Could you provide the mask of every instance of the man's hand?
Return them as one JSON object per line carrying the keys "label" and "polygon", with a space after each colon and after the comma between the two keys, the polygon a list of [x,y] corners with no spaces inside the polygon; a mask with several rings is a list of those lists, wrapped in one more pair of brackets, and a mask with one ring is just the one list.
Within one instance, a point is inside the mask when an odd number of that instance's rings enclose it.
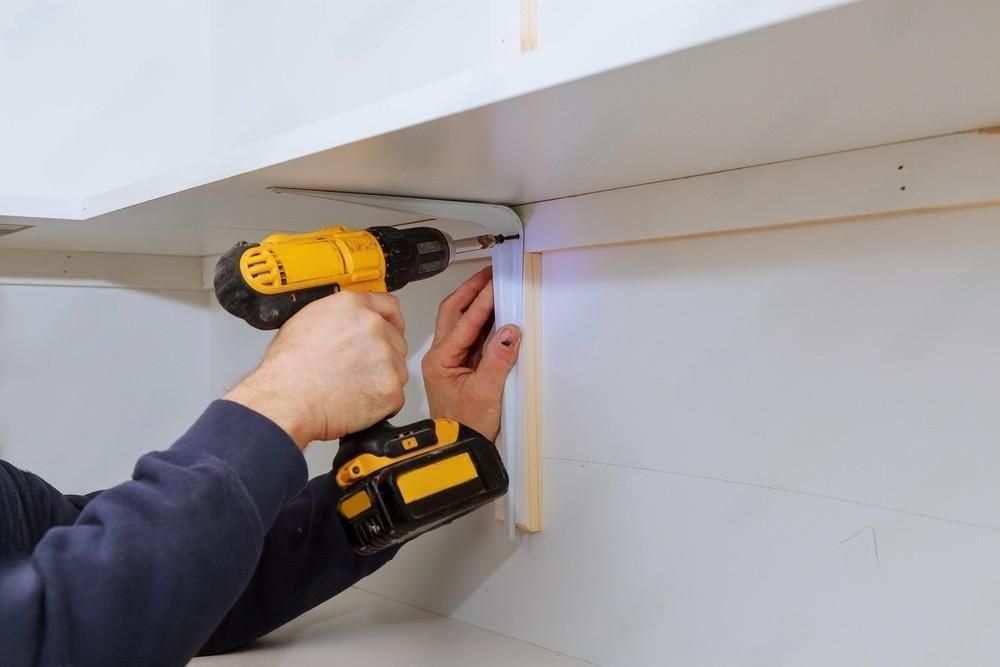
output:
{"label": "man's hand", "polygon": [[492,325],[493,308],[492,269],[486,268],[473,276],[442,302],[438,314],[432,346],[422,361],[422,370],[432,418],[454,418],[492,440],[496,440],[500,425],[501,403],[505,380],[517,359],[521,335],[516,325],[503,325],[491,339],[486,340]]}
{"label": "man's hand", "polygon": [[403,405],[403,387],[409,378],[406,363],[407,346],[403,336],[405,325],[397,299],[392,295],[342,292],[307,305],[282,327],[269,346],[259,367],[224,397],[259,412],[279,425],[303,450],[312,440],[332,440],[363,429],[398,411]]}

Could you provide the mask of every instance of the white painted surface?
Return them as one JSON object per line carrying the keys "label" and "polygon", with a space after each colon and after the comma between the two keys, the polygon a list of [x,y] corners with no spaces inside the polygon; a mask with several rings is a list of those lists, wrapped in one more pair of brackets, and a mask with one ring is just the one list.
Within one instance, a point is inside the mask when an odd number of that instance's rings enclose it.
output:
{"label": "white painted surface", "polygon": [[83,223],[79,221],[0,216],[4,222],[36,226],[13,235],[0,237],[0,247],[180,255],[209,255],[222,253],[239,240],[257,240],[276,231],[305,231],[336,224],[359,227],[408,221],[414,217],[346,204],[243,188],[205,198],[204,193],[190,192],[115,212]]}
{"label": "white painted surface", "polygon": [[997,262],[1000,258],[1000,232],[995,215],[980,210],[551,253],[544,255],[543,364],[546,531],[513,546],[497,535],[490,510],[418,540],[363,588],[600,665],[785,665],[990,664],[1000,648],[1000,550],[996,386],[1000,362]]}
{"label": "white painted surface", "polygon": [[993,205],[1000,205],[1000,133],[973,132],[902,143],[582,195],[517,207],[526,227],[526,247],[529,253],[792,224],[894,214],[907,211]]}
{"label": "white painted surface", "polygon": [[[993,473],[1000,467],[1000,416],[996,383],[1000,370],[1000,299],[1000,276],[995,269],[1000,252],[1000,227],[995,209],[727,236],[717,238],[545,255],[546,398],[555,396],[546,411],[546,455],[637,466],[739,480],[879,504],[999,528],[1000,488]],[[627,408],[599,422],[578,419],[578,415]],[[612,387],[628,390],[628,405],[609,400]],[[605,317],[599,327],[585,317],[595,302]],[[607,445],[615,440],[631,443],[626,449]],[[567,360],[588,360],[583,368]]]}
{"label": "white painted surface", "polygon": [[[871,0],[705,44],[688,38],[707,27],[697,21],[719,9],[686,2],[689,14],[683,19],[669,9],[626,32],[608,32],[554,51],[538,50],[497,72],[492,90],[524,91],[457,114],[347,144],[340,137],[354,120],[345,118],[335,126],[312,125],[313,139],[306,141],[303,130],[287,143],[330,144],[329,149],[279,163],[261,151],[253,157],[261,169],[233,180],[262,187],[276,185],[517,204],[976,128],[1000,123],[1000,92],[989,92],[980,82],[1000,77],[1000,48],[988,26],[1000,19],[1000,6],[984,0],[914,4],[900,0]],[[659,57],[558,85],[541,80],[571,63],[581,69],[626,43],[660,48]],[[451,91],[443,85],[422,90],[420,99],[407,100],[408,107],[448,98]],[[742,22],[759,4],[727,3],[726,21]],[[122,192],[94,201],[96,212],[105,211]],[[966,104],[951,104],[959,96]]]}
{"label": "white painted surface", "polygon": [[[493,53],[492,2],[464,2],[460,0],[424,0],[405,2],[330,3],[324,0],[296,0],[277,7],[265,0],[225,0],[211,4],[212,72],[211,101],[212,153],[219,154],[250,145],[270,137],[488,64]],[[513,26],[508,39],[515,42],[518,26]]]}
{"label": "white painted surface", "polygon": [[368,667],[468,667],[507,667],[511,665],[523,665],[531,667],[582,667],[588,664],[548,650],[355,589],[350,589],[339,596],[262,639],[248,649],[233,654],[194,659],[190,665],[210,667],[248,667],[281,665],[288,667],[327,667],[331,665],[364,665]]}
{"label": "white painted surface", "polygon": [[44,286],[0,286],[0,458],[36,473],[66,493],[82,493],[105,488],[129,478],[135,462],[145,452],[169,447],[190,425],[207,404],[208,363],[207,352],[207,293],[199,290],[147,290]]}
{"label": "white painted surface", "polygon": [[[773,82],[773,51],[824,34],[830,42],[816,46],[816,60],[842,58],[841,42],[899,9],[899,0],[863,13],[825,14],[812,23],[790,19],[846,3],[833,0],[771,0],[755,3],[629,3],[618,24],[594,19],[563,33],[572,37],[522,57],[493,49],[497,35],[511,31],[509,17],[493,5],[425,0],[421,7],[436,7],[409,31],[403,23],[380,22],[394,50],[377,51],[381,37],[353,34],[344,49],[322,41],[323,28],[339,21],[325,3],[298,3],[313,10],[315,25],[288,8],[278,17],[261,2],[251,6],[246,24],[220,10],[218,43],[212,30],[213,87],[221,97],[211,107],[239,109],[243,115],[233,120],[223,111],[212,125],[222,135],[234,127],[235,137],[220,136],[221,146],[239,146],[164,172],[138,172],[115,188],[90,191],[80,201],[80,216],[87,218],[293,160],[315,176],[315,160],[326,163],[324,188],[519,202],[702,171],[707,164],[753,164],[761,146],[784,146],[772,154],[792,157],[832,143],[829,131],[808,133],[807,142],[758,139],[736,151],[712,151],[717,144],[731,148],[731,136],[719,137],[710,145],[678,143],[709,120],[704,109],[735,111],[751,125],[772,122],[772,107],[750,114],[739,103],[747,94]],[[993,44],[976,33],[990,8],[971,8],[986,15],[956,9],[941,16],[922,15],[894,41],[861,32],[859,54],[890,66],[914,54],[938,62],[927,47],[928,36],[949,32],[947,20],[964,33],[960,49],[950,50],[930,81],[958,76],[957,86],[991,70],[983,56],[994,55]],[[894,129],[896,138],[923,136],[944,125],[963,130],[996,111],[987,89],[977,88],[961,110],[920,107],[912,122]],[[67,206],[57,199],[48,214],[42,200],[26,206],[15,189],[4,202],[6,215],[62,216]],[[678,101],[703,99],[705,81],[717,81],[718,92],[744,81],[753,88],[734,90],[732,99],[706,100],[695,109]],[[885,122],[848,137],[838,135],[838,148],[867,143],[886,139]],[[342,55],[353,43],[359,71],[338,71],[324,58]],[[930,103],[939,97],[906,87],[886,102],[904,104],[916,95]],[[815,63],[800,62],[795,72],[815,87]],[[366,5],[349,16],[375,21],[386,13]],[[271,184],[308,185],[285,180],[288,168],[267,174]],[[410,55],[411,32],[427,37],[417,56]],[[858,81],[854,61],[841,68],[847,86]],[[415,66],[416,81],[377,76],[383,70],[404,75]],[[363,81],[350,96],[339,89],[337,80]],[[257,73],[283,68],[278,84],[258,78]],[[659,157],[665,145],[671,148],[670,174]],[[775,34],[759,28],[780,22],[787,32]],[[774,96],[773,103],[788,112],[788,99]],[[669,118],[670,132],[649,132]],[[882,58],[889,47],[906,54]],[[744,121],[736,121],[733,132],[745,133]],[[334,155],[299,158],[339,148]],[[797,89],[789,75],[782,80],[789,90]],[[653,58],[651,67],[628,67]],[[583,155],[578,150],[583,144],[595,144]],[[265,108],[263,117],[247,108]]]}
{"label": "white painted surface", "polygon": [[0,285],[44,285],[68,287],[95,287],[104,288],[123,287],[137,289],[180,290],[197,290],[202,288],[202,260],[196,257],[159,256],[112,253],[65,252],[0,248]]}
{"label": "white painted surface", "polygon": [[[837,220],[862,216],[882,216],[922,210],[1000,205],[1000,132],[970,132],[634,186],[516,207],[526,226],[526,249],[536,252],[810,222]],[[7,223],[37,226],[0,239],[0,248],[32,248],[186,255],[218,254],[240,240],[256,240],[276,230],[303,231],[338,223],[354,227],[415,221],[428,216],[394,212],[308,196],[257,191],[245,186],[223,193],[220,185],[209,198],[196,190],[103,216],[86,222],[6,217]],[[442,219],[434,224],[459,237],[480,232],[477,226]]]}
{"label": "white painted surface", "polygon": [[53,3],[40,0],[5,0],[0,6],[0,90],[4,90],[0,113],[0,202],[16,209],[59,211],[59,199],[78,199],[207,157],[209,60],[208,7],[198,0],[178,0],[166,3],[107,0],[77,0]]}
{"label": "white painted surface", "polygon": [[[678,100],[699,98],[705,81],[737,82],[730,69],[750,59],[732,36],[845,2],[832,0],[769,0],[749,7],[743,2],[670,3],[631,27],[627,40],[618,33],[582,33],[562,47],[477,68],[335,114],[200,163],[86,198],[83,215],[89,217],[242,174],[254,184],[277,185],[515,203],[666,177],[638,177],[650,167],[662,169],[661,150],[670,142],[671,165],[682,174],[699,173],[684,159],[678,143],[706,120],[704,107],[684,109],[685,117],[678,117]],[[981,41],[965,14],[943,12],[936,19],[955,21],[965,32],[961,55],[952,54],[940,67],[964,80],[973,75],[966,68],[984,67],[981,56],[995,53],[992,39]],[[806,32],[837,34],[836,57],[842,57],[841,40],[873,20],[871,14],[843,18],[844,24],[814,23]],[[762,47],[782,38],[756,31],[760,58],[744,76],[757,79],[754,87],[771,83],[773,54]],[[903,38],[921,43],[893,44],[904,50],[928,50],[922,31],[940,31],[941,24],[919,24]],[[985,107],[995,113],[992,96],[979,103],[971,97],[962,115],[973,117]],[[763,109],[746,117],[757,122],[774,122]],[[886,45],[882,34],[869,45],[879,56]],[[626,66],[651,59],[654,64],[640,72]],[[685,56],[700,44],[710,51],[692,59]],[[671,119],[670,132],[649,132],[661,126],[665,117]],[[793,39],[803,39],[798,25],[787,24]],[[694,154],[705,161],[710,146],[699,146]],[[910,127],[901,139],[926,135]],[[729,104],[736,104],[748,90],[739,90]],[[786,143],[780,153],[792,157],[793,146]],[[641,103],[620,103],[635,98],[641,90]],[[694,75],[697,62],[708,66]],[[823,140],[829,142],[830,131],[824,127]],[[884,124],[876,132],[883,141]],[[733,155],[731,150],[710,155]]]}
{"label": "white painted surface", "polygon": [[[318,120],[203,162],[79,201],[80,217],[96,217],[91,246],[74,229],[38,230],[6,242],[49,248],[65,247],[153,252],[174,242],[169,252],[215,253],[235,236],[234,229],[266,229],[287,224],[265,199],[265,187],[277,185],[516,203],[530,202],[1000,124],[1000,91],[981,82],[1000,78],[1000,49],[991,29],[1000,19],[1000,5],[984,0],[914,4],[900,0],[870,0],[790,21],[782,19],[820,9],[828,3],[743,3],[722,5],[653,3],[633,13],[623,9],[618,22],[635,21],[629,32],[609,18],[603,30],[594,34],[606,7],[554,45],[525,56],[509,58]],[[322,221],[351,223],[353,214],[343,209]],[[145,249],[132,226],[147,227],[153,240]],[[4,212],[40,215],[40,209],[11,204]],[[73,208],[60,200],[49,215],[64,216]],[[334,99],[307,99],[318,110]],[[304,223],[296,204],[285,213]],[[893,194],[904,205],[907,192]],[[866,185],[877,190],[882,178]]]}
{"label": "white painted surface", "polygon": [[[996,620],[1000,605],[1000,579],[995,564],[1000,552],[1000,536],[995,532],[930,521],[886,510],[735,484],[601,465],[547,460],[546,465],[546,532],[530,537],[515,552],[496,534],[489,511],[417,541],[381,572],[360,586],[604,666],[715,665],[990,665],[1000,645]],[[869,525],[876,531],[879,553],[877,559]]]}

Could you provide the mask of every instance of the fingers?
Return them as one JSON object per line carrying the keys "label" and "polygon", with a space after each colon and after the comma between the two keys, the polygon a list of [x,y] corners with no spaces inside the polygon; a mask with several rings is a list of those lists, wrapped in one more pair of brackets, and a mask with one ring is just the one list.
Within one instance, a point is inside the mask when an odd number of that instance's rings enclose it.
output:
{"label": "fingers", "polygon": [[365,293],[360,295],[367,306],[379,314],[395,328],[401,336],[405,334],[405,322],[400,307],[399,301],[394,295],[381,293]]}
{"label": "fingers", "polygon": [[392,366],[401,393],[402,387],[406,385],[409,379],[409,372],[404,357],[394,356],[392,360]]}
{"label": "fingers", "polygon": [[435,340],[440,340],[451,330],[482,290],[492,278],[492,266],[488,266],[475,274],[467,280],[443,301],[440,306],[435,328]]}
{"label": "fingers", "polygon": [[405,360],[408,354],[408,345],[403,337],[395,326],[384,321],[382,334],[387,341],[392,347],[401,362],[405,365]]}
{"label": "fingers", "polygon": [[370,402],[369,411],[373,419],[380,419],[397,413],[402,407],[405,401],[404,387],[408,380],[408,373],[405,364],[399,362],[398,357],[392,357],[391,362],[380,371],[368,387],[367,393]]}
{"label": "fingers", "polygon": [[440,341],[438,348],[443,358],[450,363],[458,363],[466,358],[493,312],[494,303],[493,298],[492,281],[488,281],[451,329]]}
{"label": "fingers", "polygon": [[473,369],[477,368],[482,358],[486,343],[489,338],[494,326],[495,321],[494,314],[491,313],[489,318],[480,331],[479,335],[473,344],[465,365],[469,368]]}
{"label": "fingers", "polygon": [[488,391],[501,396],[506,379],[517,360],[521,341],[521,331],[517,326],[508,324],[502,327],[488,342],[483,352],[483,357],[475,373],[478,382]]}
{"label": "fingers", "polygon": [[[379,333],[392,349],[392,366],[401,387],[407,383],[409,375],[406,360],[408,353],[408,345],[404,337],[405,331],[405,321],[402,315],[398,298],[390,294],[376,293],[366,293],[362,295],[372,310],[381,316]],[[394,408],[395,412],[401,407],[401,403]]]}

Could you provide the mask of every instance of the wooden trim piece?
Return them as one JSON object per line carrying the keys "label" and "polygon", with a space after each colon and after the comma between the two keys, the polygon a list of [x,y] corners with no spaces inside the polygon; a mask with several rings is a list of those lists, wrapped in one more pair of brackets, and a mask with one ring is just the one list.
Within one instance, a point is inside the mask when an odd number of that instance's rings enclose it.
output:
{"label": "wooden trim piece", "polygon": [[1000,134],[971,132],[827,155],[606,191],[516,207],[525,223],[525,251],[540,252],[781,226],[1000,204]]}
{"label": "wooden trim piece", "polygon": [[527,53],[533,51],[538,47],[537,0],[520,0],[520,49],[521,53]]}
{"label": "wooden trim piece", "polygon": [[[542,310],[542,255],[538,253],[526,253],[524,257],[524,324],[519,359],[519,363],[524,379],[524,435],[521,450],[521,474],[514,477],[522,479],[524,484],[523,509],[523,519],[517,523],[517,528],[523,532],[539,532],[543,529],[542,504],[543,458],[542,453],[542,379],[541,374]],[[504,521],[504,504],[501,498],[495,504],[495,515],[498,521]]]}
{"label": "wooden trim piece", "polygon": [[520,352],[520,358],[524,375],[524,427],[525,431],[523,451],[524,465],[522,478],[525,484],[524,521],[522,529],[529,532],[538,532],[542,530],[542,400],[541,354],[542,334],[542,254],[527,252],[524,256],[524,329]]}

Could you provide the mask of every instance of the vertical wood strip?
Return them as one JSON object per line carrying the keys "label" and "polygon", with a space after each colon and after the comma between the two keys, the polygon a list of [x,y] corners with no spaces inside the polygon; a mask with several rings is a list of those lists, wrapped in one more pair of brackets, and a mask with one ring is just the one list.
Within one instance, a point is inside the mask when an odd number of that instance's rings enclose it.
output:
{"label": "vertical wood strip", "polygon": [[525,53],[533,51],[537,48],[538,42],[537,0],[520,0],[520,49],[521,53]]}
{"label": "vertical wood strip", "polygon": [[522,529],[531,532],[542,531],[542,483],[543,479],[542,434],[542,379],[541,374],[542,312],[542,255],[538,253],[525,253],[524,258],[524,329],[520,352],[520,361],[524,375],[524,393],[525,407],[524,414],[525,438],[522,450],[524,459],[525,513]]}

